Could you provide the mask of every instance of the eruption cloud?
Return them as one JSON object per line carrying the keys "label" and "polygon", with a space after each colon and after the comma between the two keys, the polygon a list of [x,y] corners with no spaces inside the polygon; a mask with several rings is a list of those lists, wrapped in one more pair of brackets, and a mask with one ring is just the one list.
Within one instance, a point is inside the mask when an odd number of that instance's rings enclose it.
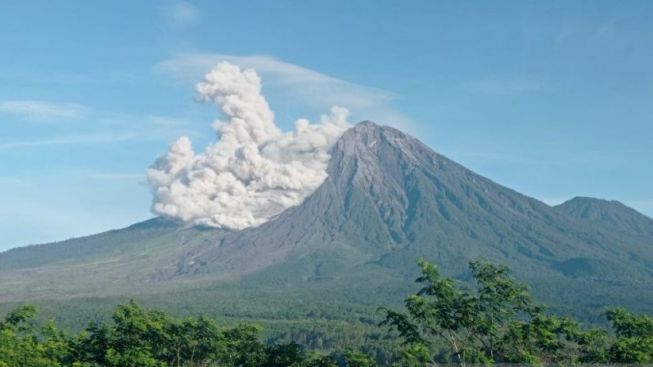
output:
{"label": "eruption cloud", "polygon": [[156,160],[147,172],[147,178],[154,195],[152,209],[154,213],[191,223],[230,229],[241,229],[261,224],[290,207],[298,205],[326,179],[330,148],[350,125],[347,120],[349,113],[346,109],[333,106],[329,115],[323,115],[318,123],[311,123],[306,119],[296,120],[294,131],[284,133],[275,124],[274,115],[261,91],[261,80],[253,69],[242,70],[237,66],[224,62],[215,66],[196,87],[200,100],[217,104],[228,121],[215,120],[213,127],[218,135],[218,140],[207,147],[203,153],[195,154],[189,137],[182,137],[170,145],[168,152]]}

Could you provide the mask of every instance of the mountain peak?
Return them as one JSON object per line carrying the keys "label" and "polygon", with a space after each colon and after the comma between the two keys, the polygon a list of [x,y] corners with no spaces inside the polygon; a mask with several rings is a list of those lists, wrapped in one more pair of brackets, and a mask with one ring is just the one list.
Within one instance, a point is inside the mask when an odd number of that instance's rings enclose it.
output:
{"label": "mountain peak", "polygon": [[587,215],[594,211],[630,211],[635,212],[635,210],[616,200],[609,200],[598,198],[582,196],[577,196],[556,206],[559,210],[563,210],[569,212],[574,211],[580,216],[584,216],[579,212],[583,211]]}
{"label": "mountain peak", "polygon": [[348,130],[343,135],[344,137],[349,136],[351,140],[354,135],[358,140],[372,137],[377,136],[384,131],[390,129],[389,127],[383,126],[369,120],[365,120],[358,123]]}
{"label": "mountain peak", "polygon": [[332,149],[332,157],[328,170],[330,176],[338,178],[339,185],[346,186],[353,182],[365,186],[374,183],[375,187],[381,182],[388,184],[397,180],[402,181],[400,171],[424,164],[429,165],[435,161],[436,154],[418,140],[392,127],[382,126],[370,121],[363,121],[346,131]]}
{"label": "mountain peak", "polygon": [[372,159],[373,156],[377,158],[384,156],[383,151],[389,149],[396,150],[397,153],[403,153],[403,155],[413,156],[416,150],[424,151],[429,149],[416,139],[392,127],[379,125],[369,120],[365,120],[346,131],[334,147],[334,152],[340,151],[346,156],[355,155],[359,157],[367,156]]}
{"label": "mountain peak", "polygon": [[575,203],[579,204],[583,203],[587,204],[608,205],[616,205],[614,204],[624,205],[624,204],[618,201],[614,200],[608,200],[604,199],[585,196],[576,196],[571,199],[560,205],[562,205],[566,203]]}
{"label": "mountain peak", "polygon": [[369,129],[380,128],[381,126],[374,122],[370,120],[365,120],[356,124],[354,128],[357,129]]}
{"label": "mountain peak", "polygon": [[589,197],[585,197],[577,196],[553,208],[569,217],[579,220],[593,222],[605,227],[613,230],[633,232],[645,235],[653,235],[653,220],[620,202],[615,200],[607,200]]}
{"label": "mountain peak", "polygon": [[381,125],[369,120],[365,120],[356,124],[350,129],[346,133],[359,135],[372,134],[386,133],[399,134],[403,136],[408,136],[401,131],[391,127],[383,125]]}

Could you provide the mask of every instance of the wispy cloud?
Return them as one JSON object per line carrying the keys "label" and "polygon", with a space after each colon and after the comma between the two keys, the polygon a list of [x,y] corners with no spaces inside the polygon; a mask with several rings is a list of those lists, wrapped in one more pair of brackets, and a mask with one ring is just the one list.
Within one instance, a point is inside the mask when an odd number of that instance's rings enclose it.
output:
{"label": "wispy cloud", "polygon": [[0,143],[0,149],[4,149],[27,148],[47,146],[68,145],[80,145],[97,144],[122,142],[132,140],[139,138],[137,134],[91,134],[87,135],[74,135],[48,138],[17,141]]}
{"label": "wispy cloud", "polygon": [[16,177],[8,176],[0,176],[0,186],[6,185],[9,186],[24,186],[26,182],[25,180]]}
{"label": "wispy cloud", "polygon": [[301,66],[272,57],[260,55],[248,56],[206,53],[194,53],[181,55],[162,62],[155,66],[155,71],[161,73],[169,75],[185,83],[196,82],[217,63],[225,61],[238,65],[244,68],[254,68],[263,79],[264,87],[273,94],[277,95],[289,100],[298,101],[312,108],[323,109],[336,105],[348,108],[357,116],[386,124],[394,125],[409,130],[414,123],[410,118],[399,111],[394,105],[399,96],[394,93],[381,89],[361,85],[341,79]]}
{"label": "wispy cloud", "polygon": [[185,1],[178,1],[173,3],[165,5],[162,9],[162,13],[165,21],[172,26],[186,26],[194,24],[199,20],[200,14],[198,8],[194,5]]}
{"label": "wispy cloud", "polygon": [[[74,178],[75,180],[82,179],[86,179],[110,181],[125,181],[144,182],[146,177],[144,169],[142,172],[133,172],[111,171],[95,170],[86,168],[67,168],[55,170],[56,174],[62,177]],[[38,186],[40,175],[34,175],[18,174],[14,176],[8,176],[6,175],[0,176],[0,186],[15,187],[33,187]]]}
{"label": "wispy cloud", "polygon": [[0,102],[0,113],[15,115],[20,118],[37,121],[44,121],[44,122],[56,120],[58,121],[63,120],[78,119],[83,117],[88,114],[89,110],[86,106],[74,103],[64,103],[35,100],[5,100]]}
{"label": "wispy cloud", "polygon": [[171,130],[188,128],[189,124],[188,120],[172,117],[163,116],[155,115],[151,115],[147,117],[147,121],[153,126],[160,129],[167,129]]}
{"label": "wispy cloud", "polygon": [[459,85],[459,89],[469,92],[487,94],[496,94],[503,95],[510,94],[531,93],[547,91],[551,89],[550,84],[542,80],[536,78],[524,76],[504,76],[502,77],[490,77],[464,82]]}
{"label": "wispy cloud", "polygon": [[81,145],[122,143],[128,141],[150,141],[155,140],[168,141],[173,137],[180,135],[193,136],[197,134],[189,119],[174,116],[148,115],[143,116],[96,110],[84,107],[84,116],[78,116],[73,132],[68,124],[56,125],[54,130],[50,129],[43,134],[17,137],[4,136],[0,144],[0,150]]}
{"label": "wispy cloud", "polygon": [[86,170],[84,173],[85,176],[89,178],[101,180],[115,180],[124,181],[122,180],[131,181],[145,181],[145,172],[114,172],[94,171],[90,171]]}

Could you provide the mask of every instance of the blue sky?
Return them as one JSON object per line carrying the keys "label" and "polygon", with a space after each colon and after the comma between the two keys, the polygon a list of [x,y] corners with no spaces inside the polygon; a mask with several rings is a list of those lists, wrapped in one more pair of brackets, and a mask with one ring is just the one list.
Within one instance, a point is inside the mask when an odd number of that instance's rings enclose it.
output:
{"label": "blue sky", "polygon": [[653,217],[653,22],[653,1],[517,1],[305,1],[136,1],[88,2],[5,1],[0,4],[0,248],[58,240],[124,226],[149,218],[150,197],[143,172],[178,135],[190,135],[198,148],[214,140],[210,124],[218,116],[215,106],[195,102],[193,86],[214,62],[223,59],[257,69],[263,78],[264,91],[284,130],[300,117],[316,118],[334,103],[351,109],[354,121],[368,119],[405,129],[443,154],[504,185],[552,204],[579,195],[619,200]]}

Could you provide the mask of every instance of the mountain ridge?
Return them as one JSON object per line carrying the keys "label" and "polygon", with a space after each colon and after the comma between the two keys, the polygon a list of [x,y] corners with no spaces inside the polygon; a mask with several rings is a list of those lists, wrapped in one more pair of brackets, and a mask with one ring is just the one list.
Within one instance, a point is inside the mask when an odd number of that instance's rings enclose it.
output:
{"label": "mountain ridge", "polygon": [[609,227],[614,230],[628,232],[632,232],[646,236],[653,236],[653,219],[618,201],[579,196],[553,207],[568,216],[575,219],[588,222],[593,222],[603,226]]}

